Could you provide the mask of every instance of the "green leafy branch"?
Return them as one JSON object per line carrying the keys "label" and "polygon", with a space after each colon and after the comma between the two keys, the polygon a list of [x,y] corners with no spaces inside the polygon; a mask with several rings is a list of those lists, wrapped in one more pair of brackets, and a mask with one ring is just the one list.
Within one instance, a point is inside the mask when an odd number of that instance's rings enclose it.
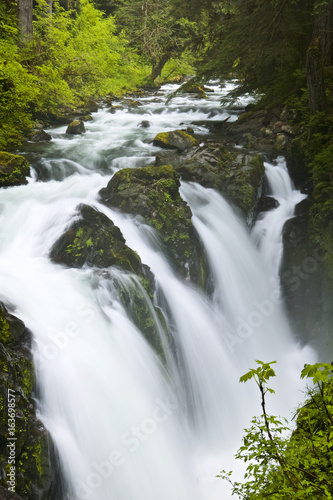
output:
{"label": "green leafy branch", "polygon": [[244,477],[245,483],[233,482],[231,478],[232,472],[222,471],[218,477],[228,481],[232,487],[232,494],[245,499],[250,500],[268,497],[275,499],[294,499],[333,498],[333,475],[332,471],[333,457],[333,400],[332,365],[324,363],[304,366],[300,378],[311,378],[315,387],[307,390],[308,398],[303,406],[297,410],[297,427],[292,433],[286,424],[287,420],[278,418],[267,414],[265,397],[267,393],[275,393],[267,384],[268,380],[276,375],[271,366],[274,362],[267,363],[257,360],[258,367],[249,371],[240,378],[240,382],[254,380],[259,389],[261,397],[262,415],[252,419],[252,426],[244,431],[243,444],[234,457],[248,463]]}

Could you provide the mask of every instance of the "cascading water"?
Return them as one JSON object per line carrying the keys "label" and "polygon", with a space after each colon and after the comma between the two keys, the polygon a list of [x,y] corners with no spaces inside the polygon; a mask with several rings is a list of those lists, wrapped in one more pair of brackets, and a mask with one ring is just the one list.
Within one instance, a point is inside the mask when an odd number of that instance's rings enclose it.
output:
{"label": "cascading water", "polygon": [[[228,489],[215,476],[238,447],[242,428],[260,408],[252,388],[238,385],[238,378],[259,358],[268,361],[278,358],[282,385],[288,377],[288,388],[298,374],[304,356],[294,343],[276,287],[279,259],[275,259],[277,246],[281,247],[281,233],[284,221],[292,215],[294,206],[302,195],[295,195],[281,161],[277,167],[266,165],[267,175],[279,207],[256,224],[254,239],[261,248],[256,248],[247,229],[220,195],[195,184],[182,183],[181,193],[192,209],[194,223],[206,252],[213,280],[214,292],[210,298],[175,275],[168,263],[154,231],[135,219],[121,215],[97,203],[97,194],[117,168],[146,165],[158,150],[147,143],[157,132],[178,128],[180,123],[207,118],[221,95],[217,92],[214,97],[198,106],[196,101],[182,97],[165,106],[165,94],[159,95],[160,103],[142,97],[142,106],[133,112],[124,109],[111,116],[105,109],[96,113],[85,137],[67,137],[64,128],[51,130],[54,139],[42,156],[32,148],[28,155],[36,172],[28,185],[1,191],[0,226],[3,230],[0,245],[1,300],[12,306],[33,333],[41,416],[59,450],[69,500],[215,500],[229,497]],[[164,313],[173,345],[170,350],[163,328],[159,328],[166,361],[165,367],[125,312],[114,283],[118,280],[129,295],[138,284],[127,272],[65,269],[50,262],[47,253],[75,216],[78,203],[91,204],[107,215],[120,227],[128,245],[135,250],[154,273],[157,289],[156,304]],[[287,408],[296,403],[295,390],[289,395],[285,386],[282,401]],[[137,127],[143,118],[151,122],[149,129]],[[219,118],[229,116],[226,110],[219,109]],[[147,304],[154,315],[154,308],[146,295]],[[39,177],[49,182],[36,182]]]}
{"label": "cascading water", "polygon": [[255,242],[257,243],[260,249],[260,253],[266,265],[267,272],[275,286],[279,286],[279,271],[283,250],[282,233],[283,227],[285,222],[294,215],[295,206],[307,196],[294,189],[288,171],[285,159],[282,157],[278,157],[275,166],[266,162],[265,167],[266,175],[271,195],[278,203],[278,207],[274,210],[268,211],[257,221],[252,234]]}

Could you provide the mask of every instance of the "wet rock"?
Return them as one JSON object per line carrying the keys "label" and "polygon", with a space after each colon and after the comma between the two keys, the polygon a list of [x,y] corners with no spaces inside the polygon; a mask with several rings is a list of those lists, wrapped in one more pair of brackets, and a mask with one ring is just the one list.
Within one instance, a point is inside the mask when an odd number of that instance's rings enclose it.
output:
{"label": "wet rock", "polygon": [[79,205],[77,209],[81,218],[73,223],[70,227],[56,242],[51,249],[50,256],[53,262],[65,265],[69,267],[79,268],[86,265],[104,268],[115,266],[120,268],[141,275],[145,274],[139,256],[125,244],[125,240],[120,230],[108,217],[89,206],[85,205]]}
{"label": "wet rock", "polygon": [[43,129],[38,131],[32,135],[31,140],[34,142],[38,142],[51,141],[52,138],[51,135],[46,132]]}
{"label": "wet rock", "polygon": [[204,259],[197,235],[192,225],[191,218],[192,214],[189,207],[180,196],[179,191],[180,184],[178,175],[172,166],[168,165],[154,166],[132,169],[124,169],[117,172],[111,179],[106,188],[100,191],[101,200],[106,205],[120,210],[124,213],[128,213],[142,216],[148,223],[157,230],[171,260],[183,276],[189,276],[197,282],[201,279]]}
{"label": "wet rock", "polygon": [[142,128],[149,128],[151,126],[151,122],[147,120],[143,120],[138,126]]}
{"label": "wet rock", "polygon": [[[1,409],[0,420],[0,486],[8,488],[9,475],[8,459],[9,455],[8,438],[15,437],[15,490],[18,495],[28,500],[46,500],[49,496],[53,486],[57,469],[53,445],[48,434],[43,425],[37,417],[34,395],[35,373],[31,351],[31,335],[21,320],[10,314],[4,304],[0,302],[0,405]],[[15,403],[15,427],[9,425],[8,414]],[[9,500],[18,500],[13,497]]]}
{"label": "wet rock", "polygon": [[258,206],[258,212],[266,212],[274,209],[278,207],[279,205],[278,201],[274,198],[270,196],[262,196],[259,201]]}
{"label": "wet rock", "polygon": [[181,154],[163,153],[159,154],[156,158],[156,166],[161,165],[167,161],[172,164],[177,172],[183,180],[188,181],[197,182],[206,187],[214,188],[218,190],[240,208],[247,217],[252,213],[260,196],[264,174],[263,160],[260,154],[250,155],[239,154],[226,148],[223,144],[212,142],[185,152]]}
{"label": "wet rock", "polygon": [[86,131],[84,124],[82,120],[73,120],[68,126],[66,132],[66,134],[75,135],[79,135],[85,133]]}
{"label": "wet rock", "polygon": [[286,117],[294,115],[286,109],[282,111],[278,108],[256,111],[251,111],[241,114],[236,122],[230,123],[222,130],[225,137],[230,137],[235,143],[251,149],[255,149],[265,153],[272,157],[282,153],[286,155],[290,150],[292,138],[300,133],[299,126],[290,124]]}
{"label": "wet rock", "polygon": [[109,113],[114,114],[118,111],[124,109],[124,106],[120,105],[111,105],[108,110]]}
{"label": "wet rock", "polygon": [[179,90],[180,92],[185,93],[192,94],[199,98],[207,98],[206,92],[204,87],[196,84],[190,81],[182,85],[180,89]]}
{"label": "wet rock", "polygon": [[0,187],[21,185],[28,183],[26,176],[30,176],[30,167],[28,162],[23,156],[11,154],[6,152],[0,152]]}
{"label": "wet rock", "polygon": [[123,98],[125,99],[122,99],[122,103],[125,107],[132,108],[137,108],[143,105],[142,104],[142,103],[138,101],[131,99],[127,98]]}
{"label": "wet rock", "polygon": [[181,130],[175,130],[177,131],[166,132],[160,133],[156,135],[153,142],[154,146],[160,147],[166,149],[174,149],[180,151],[182,151],[198,146],[198,142],[188,133]]}

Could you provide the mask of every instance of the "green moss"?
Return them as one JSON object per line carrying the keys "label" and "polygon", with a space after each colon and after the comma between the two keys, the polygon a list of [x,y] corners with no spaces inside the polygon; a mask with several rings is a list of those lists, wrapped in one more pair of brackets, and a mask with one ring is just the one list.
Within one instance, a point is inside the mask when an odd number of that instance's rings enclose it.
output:
{"label": "green moss", "polygon": [[85,245],[83,228],[81,228],[76,232],[76,236],[72,244],[67,245],[66,251],[68,254],[72,254],[77,258],[81,257],[82,253],[82,249],[83,251],[86,245]]}
{"label": "green moss", "polygon": [[160,141],[166,144],[167,144],[169,136],[169,133],[165,132],[160,132],[162,133],[158,133],[156,137],[155,138],[155,139]]}
{"label": "green moss", "polygon": [[197,146],[198,144],[198,143],[196,139],[186,132],[181,130],[176,130],[177,134],[178,134],[182,137],[188,141],[192,142],[193,146]]}
{"label": "green moss", "polygon": [[0,186],[12,186],[24,184],[27,184],[26,176],[29,176],[30,172],[30,167],[28,161],[23,157],[19,155],[16,155],[5,152],[0,152]]}
{"label": "green moss", "polygon": [[157,134],[154,139],[154,145],[167,148],[184,150],[199,145],[196,139],[186,132],[182,130],[176,130],[174,131],[166,132],[162,132]]}
{"label": "green moss", "polygon": [[6,344],[7,343],[9,339],[11,334],[10,330],[9,325],[5,318],[0,314],[0,340],[1,342]]}

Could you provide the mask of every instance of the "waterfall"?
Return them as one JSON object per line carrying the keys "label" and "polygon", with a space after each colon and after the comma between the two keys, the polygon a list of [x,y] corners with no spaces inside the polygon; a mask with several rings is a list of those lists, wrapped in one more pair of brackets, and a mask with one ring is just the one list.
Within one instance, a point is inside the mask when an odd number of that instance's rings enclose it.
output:
{"label": "waterfall", "polygon": [[[174,129],[182,119],[199,119],[211,112],[212,100],[198,108],[190,99],[184,104],[176,100],[167,108],[142,98],[143,108],[133,114],[125,110],[111,116],[105,109],[96,114],[85,137],[66,138],[63,127],[52,131],[53,141],[43,158],[34,160],[34,175],[27,186],[1,190],[0,297],[33,332],[33,350],[40,396],[39,412],[58,449],[66,484],[67,500],[213,500],[230,498],[229,488],[215,477],[221,468],[231,468],[232,456],[240,444],[240,437],[251,416],[261,411],[255,387],[240,385],[238,379],[259,358],[265,361],[278,360],[279,386],[284,387],[277,399],[284,409],[296,404],[298,386],[296,380],[304,360],[309,361],[310,352],[303,353],[293,340],[276,284],[279,264],[282,228],[301,196],[294,191],[282,160],[275,166],[265,164],[273,195],[280,206],[265,215],[256,225],[253,236],[225,200],[216,191],[191,183],[182,183],[181,193],[192,209],[194,224],[206,253],[213,281],[213,293],[209,296],[174,274],[164,254],[163,247],[153,229],[132,217],[122,215],[98,203],[96,195],[118,168],[142,166],[153,157],[157,149],[146,142],[147,134]],[[118,270],[69,269],[53,264],[48,257],[50,248],[77,215],[75,209],[79,203],[90,204],[104,213],[121,229],[127,243],[152,270],[156,283],[154,303],[142,292],[152,315],[157,307],[163,312],[170,342],[155,317],[164,350],[165,364],[160,360],[126,312],[114,282],[119,281],[128,294],[140,285],[134,276]],[[148,118],[152,124],[151,131],[137,127],[139,120]],[[49,182],[38,182],[40,176]]]}
{"label": "waterfall", "polygon": [[284,224],[289,218],[293,217],[295,206],[307,196],[295,189],[290,178],[284,157],[278,157],[276,166],[265,162],[265,170],[271,197],[273,197],[278,203],[278,207],[274,210],[269,211],[263,214],[256,223],[253,232],[253,237],[259,246],[261,255],[266,267],[267,272],[275,286],[279,286],[279,270],[283,251],[282,232]]}

